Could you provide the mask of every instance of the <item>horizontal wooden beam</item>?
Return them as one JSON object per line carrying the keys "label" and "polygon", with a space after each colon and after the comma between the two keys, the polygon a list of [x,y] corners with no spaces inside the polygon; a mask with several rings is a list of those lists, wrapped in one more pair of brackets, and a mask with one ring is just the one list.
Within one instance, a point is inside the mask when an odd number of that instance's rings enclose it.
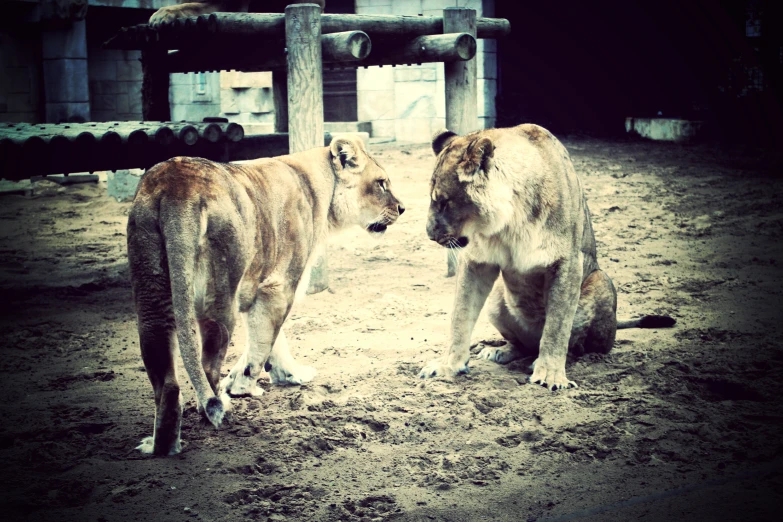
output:
{"label": "horizontal wooden beam", "polygon": [[386,40],[377,44],[371,54],[365,59],[355,64],[341,64],[345,66],[355,66],[399,65],[438,62],[449,62],[470,60],[475,56],[477,48],[476,40],[473,36],[467,33],[443,34],[422,36],[407,40],[397,41]]}
{"label": "horizontal wooden beam", "polygon": [[[252,53],[241,52],[234,44],[210,45],[199,48],[181,50],[169,52],[166,58],[166,66],[170,72],[195,72],[229,70],[240,70],[246,72],[283,70],[287,66],[284,43],[267,42],[267,44],[256,49]],[[367,58],[372,48],[369,36],[361,31],[348,31],[321,36],[323,63],[354,63]]]}
{"label": "horizontal wooden beam", "polygon": [[[176,20],[153,28],[147,25],[127,26],[103,45],[108,48],[125,49],[163,48],[170,50],[196,48],[229,43],[239,46],[250,46],[254,49],[275,40],[283,41],[285,36],[284,14],[244,13],[212,13],[207,15]],[[371,37],[401,37],[410,38],[443,33],[443,17],[381,15],[322,14],[322,35],[356,30],[366,33]],[[509,20],[496,18],[478,18],[477,23],[477,38],[500,38],[511,33]]]}

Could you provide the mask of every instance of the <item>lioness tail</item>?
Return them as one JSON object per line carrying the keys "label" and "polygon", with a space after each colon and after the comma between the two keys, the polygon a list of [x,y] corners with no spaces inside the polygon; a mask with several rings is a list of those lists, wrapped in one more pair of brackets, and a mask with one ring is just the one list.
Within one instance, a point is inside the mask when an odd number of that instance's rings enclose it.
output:
{"label": "lioness tail", "polygon": [[196,276],[199,242],[206,229],[206,217],[198,201],[174,201],[165,199],[161,201],[159,220],[167,257],[171,284],[173,313],[175,321],[180,352],[187,373],[195,389],[199,406],[213,425],[219,427],[226,413],[230,408],[230,401],[227,395],[219,397],[215,395],[209,382],[201,361],[201,337],[196,310],[194,281]]}
{"label": "lioness tail", "polygon": [[658,315],[645,315],[636,319],[617,322],[617,329],[638,328],[662,328],[671,327],[676,324],[676,320],[670,316]]}

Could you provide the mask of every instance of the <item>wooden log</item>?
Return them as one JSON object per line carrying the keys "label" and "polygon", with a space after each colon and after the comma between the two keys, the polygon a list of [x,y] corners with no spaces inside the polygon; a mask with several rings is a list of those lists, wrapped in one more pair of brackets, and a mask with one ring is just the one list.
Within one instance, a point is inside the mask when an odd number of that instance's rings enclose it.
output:
{"label": "wooden log", "polygon": [[337,33],[327,34],[322,36],[322,54],[323,60],[328,62],[360,60],[364,59],[370,54],[372,47],[370,37],[365,33],[361,31],[347,31]]}
{"label": "wooden log", "polygon": [[365,59],[355,64],[343,62],[342,66],[349,66],[400,65],[418,63],[463,61],[472,59],[475,55],[477,47],[475,38],[468,32],[421,36],[408,41],[390,40],[385,40],[376,45],[371,54]]}
{"label": "wooden log", "polygon": [[169,73],[166,62],[167,51],[163,49],[147,49],[142,52],[142,71],[143,75],[142,86],[142,118],[147,121],[167,121],[171,119],[169,101]]}
{"label": "wooden log", "polygon": [[[276,71],[284,69],[287,63],[285,45],[282,41],[279,45],[270,42],[251,53],[238,52],[237,45],[229,41],[216,45],[210,45],[195,49],[184,49],[168,54],[166,58],[166,66],[169,72],[191,72],[227,70],[240,70],[245,72],[260,71]],[[322,60],[327,63],[337,63],[354,62],[367,57],[371,49],[371,43],[369,37],[361,31],[348,31],[348,32],[325,35],[321,38],[321,52]]]}
{"label": "wooden log", "polygon": [[[446,116],[446,127],[459,135],[463,135],[475,130],[478,124],[477,109],[477,69],[476,58],[465,61],[452,62],[444,64],[445,82]],[[443,13],[443,33],[460,32],[476,35],[476,10],[460,8],[446,8]],[[447,256],[447,277],[455,276],[457,263],[456,256]]]}
{"label": "wooden log", "polygon": [[[289,151],[294,153],[322,146],[324,131],[321,25],[321,10],[317,5],[311,4],[288,5],[285,10],[285,24],[287,56],[288,100],[289,126]],[[318,293],[328,288],[328,266],[324,252],[311,269],[308,293]]]}
{"label": "wooden log", "polygon": [[209,123],[207,124],[198,126],[199,131],[199,135],[201,138],[213,143],[219,142],[223,134],[221,128],[219,124],[215,123]]}
{"label": "wooden log", "polygon": [[[355,30],[362,31],[371,35],[404,36],[417,36],[439,34],[443,32],[443,18],[437,17],[394,15],[322,14],[322,33],[327,34]],[[281,37],[284,29],[283,15],[255,13],[213,13],[208,15],[201,15],[202,20],[197,21],[197,26],[212,34],[248,35],[252,36],[262,34],[268,37]],[[477,38],[498,38],[510,34],[510,24],[508,20],[495,18],[479,18],[477,22]]]}
{"label": "wooden log", "polygon": [[[193,18],[193,23],[188,24],[182,19],[159,26],[152,37],[148,26],[142,25],[123,28],[119,33],[104,43],[104,47],[119,49],[148,49],[153,48],[182,49],[216,45],[229,39],[239,46],[267,44],[274,40],[283,40],[285,36],[284,15],[256,13],[213,13]],[[399,37],[412,38],[418,36],[439,34],[443,32],[443,17],[379,15],[323,14],[322,19],[322,35],[350,31],[363,31],[371,37]],[[477,38],[500,38],[511,33],[509,20],[494,18],[479,18],[477,22]]]}
{"label": "wooden log", "polygon": [[273,98],[274,100],[275,115],[274,130],[277,133],[287,133],[289,129],[288,116],[288,96],[287,73],[285,68],[272,71]]}

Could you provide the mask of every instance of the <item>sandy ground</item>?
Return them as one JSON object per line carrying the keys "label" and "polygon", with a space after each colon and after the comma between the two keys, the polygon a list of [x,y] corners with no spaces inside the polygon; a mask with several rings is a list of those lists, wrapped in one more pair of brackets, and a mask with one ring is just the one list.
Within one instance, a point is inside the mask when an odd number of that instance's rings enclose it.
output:
{"label": "sandy ground", "polygon": [[[779,395],[783,377],[781,341],[783,202],[777,162],[763,151],[572,138],[564,140],[588,191],[601,262],[619,290],[619,317],[665,312],[679,319],[674,329],[621,331],[611,354],[569,361],[568,373],[581,387],[554,393],[526,383],[530,359],[504,366],[473,359],[470,374],[452,381],[420,381],[418,369],[445,348],[455,279],[445,279],[445,252],[424,235],[432,157],[427,146],[379,145],[372,147],[409,211],[378,241],[358,229],[335,238],[330,247],[330,290],[299,303],[286,325],[294,356],[319,370],[314,382],[303,387],[274,387],[265,382],[263,397],[234,399],[235,423],[217,431],[198,418],[192,390],[180,366],[185,400],[182,455],[170,458],[144,459],[134,448],[153,428],[153,396],[140,356],[128,280],[124,231],[129,204],[110,200],[101,185],[79,185],[42,197],[4,196],[0,201],[0,379],[0,460],[0,516],[5,520],[99,521],[160,520],[574,520],[597,521],[660,520],[778,520],[783,498],[783,407]],[[473,342],[500,339],[482,314]],[[223,372],[238,358],[238,345],[230,352]]]}

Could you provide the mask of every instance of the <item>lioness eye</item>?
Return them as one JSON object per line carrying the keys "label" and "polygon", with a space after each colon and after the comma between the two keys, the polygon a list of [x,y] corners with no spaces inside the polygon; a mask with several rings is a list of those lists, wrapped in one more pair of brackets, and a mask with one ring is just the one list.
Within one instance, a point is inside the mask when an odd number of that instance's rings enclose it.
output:
{"label": "lioness eye", "polygon": [[378,182],[377,182],[382,191],[386,192],[385,181],[386,180],[378,180]]}

